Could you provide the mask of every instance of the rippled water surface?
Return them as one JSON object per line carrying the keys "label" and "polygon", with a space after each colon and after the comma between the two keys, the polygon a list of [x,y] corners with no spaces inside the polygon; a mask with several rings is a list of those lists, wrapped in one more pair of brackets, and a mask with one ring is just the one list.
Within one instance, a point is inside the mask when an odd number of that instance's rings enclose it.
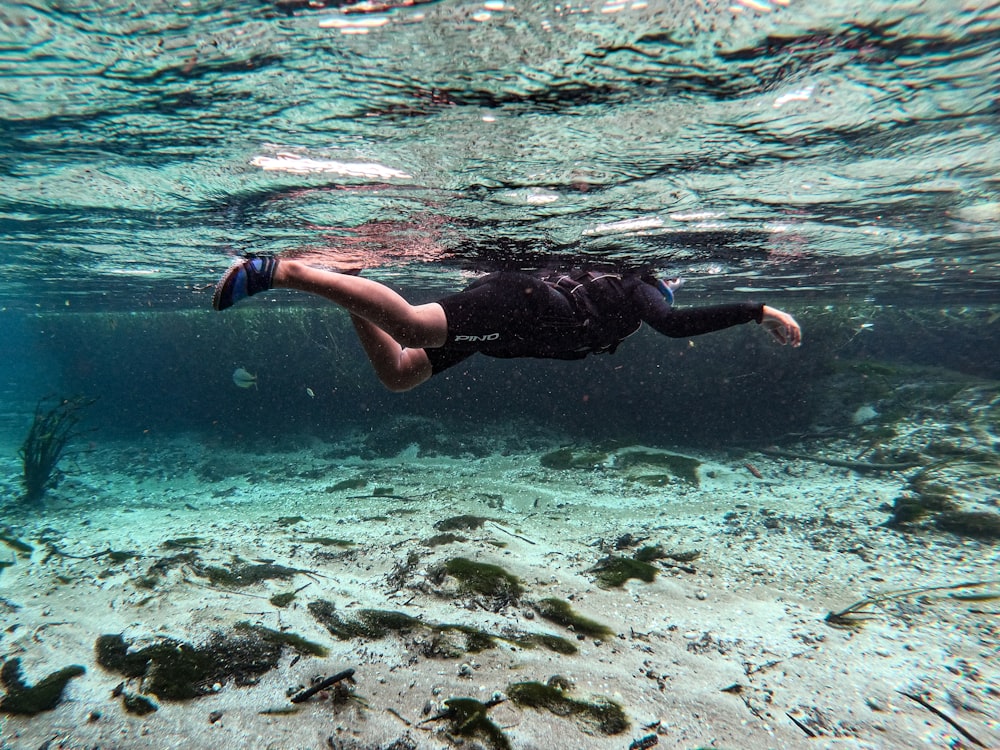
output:
{"label": "rippled water surface", "polygon": [[361,259],[380,279],[452,290],[461,271],[595,261],[658,268],[696,278],[699,290],[767,290],[770,299],[870,299],[880,303],[995,302],[1000,252],[1000,105],[1000,4],[988,2],[822,2],[814,0],[539,2],[522,1],[216,2],[79,3],[5,3],[0,11],[0,98],[3,122],[0,213],[4,283],[0,300],[9,307],[107,309],[207,306],[209,286],[234,253],[285,251],[336,261]]}

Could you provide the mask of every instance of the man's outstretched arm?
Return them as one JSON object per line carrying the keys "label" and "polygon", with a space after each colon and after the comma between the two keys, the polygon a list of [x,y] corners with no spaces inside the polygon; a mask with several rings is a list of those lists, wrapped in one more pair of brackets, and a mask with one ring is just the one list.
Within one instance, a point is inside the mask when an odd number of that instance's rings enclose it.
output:
{"label": "man's outstretched arm", "polygon": [[801,343],[801,329],[792,316],[784,312],[760,303],[745,302],[701,307],[677,309],[670,306],[656,288],[648,284],[640,284],[636,290],[636,302],[641,319],[660,333],[675,338],[683,338],[700,335],[751,322],[758,322],[780,343],[798,347]]}

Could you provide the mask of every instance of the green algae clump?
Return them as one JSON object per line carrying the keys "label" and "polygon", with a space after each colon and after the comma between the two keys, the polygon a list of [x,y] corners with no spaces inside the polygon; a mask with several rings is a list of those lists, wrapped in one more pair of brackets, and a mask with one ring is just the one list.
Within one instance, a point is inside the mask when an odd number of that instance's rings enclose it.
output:
{"label": "green algae clump", "polygon": [[613,701],[603,699],[590,703],[568,697],[556,683],[550,685],[537,682],[524,682],[510,685],[506,692],[511,701],[520,706],[548,711],[558,716],[575,718],[583,729],[597,732],[603,735],[616,735],[626,731],[629,727],[629,723],[621,706]]}
{"label": "green algae clump", "polygon": [[298,634],[274,630],[260,625],[255,625],[245,621],[234,624],[234,631],[253,634],[270,643],[289,647],[298,654],[324,657],[328,656],[328,648],[306,639]]}
{"label": "green algae clump", "polygon": [[309,537],[304,540],[306,543],[317,544],[324,546],[333,546],[343,548],[347,548],[354,546],[355,542],[336,538],[317,536]]}
{"label": "green algae clump", "polygon": [[63,691],[69,680],[85,673],[84,667],[77,665],[70,666],[49,675],[33,686],[28,686],[23,679],[20,658],[15,657],[4,662],[0,672],[0,679],[7,693],[0,700],[0,713],[33,715],[53,709],[61,702]]}
{"label": "green algae clump", "polygon": [[578,452],[571,448],[561,448],[547,453],[541,456],[540,461],[541,465],[546,468],[558,470],[583,469],[591,469],[607,461],[608,454],[604,452],[588,451]]}
{"label": "green algae clump", "polygon": [[266,580],[274,579],[287,580],[304,571],[284,566],[272,564],[239,564],[235,563],[228,568],[217,566],[197,566],[195,570],[196,574],[203,577],[207,577],[212,584],[233,587],[248,586]]}
{"label": "green algae clump", "polygon": [[935,524],[939,529],[960,535],[977,538],[986,541],[1000,541],[1000,514],[983,511],[970,512],[956,511],[949,511],[938,514],[934,520]]}
{"label": "green algae clump", "polygon": [[213,683],[231,680],[238,686],[253,684],[264,674],[277,666],[284,648],[288,646],[302,653],[314,653],[323,648],[298,637],[255,626],[244,624],[236,627],[237,633],[214,633],[203,645],[194,645],[171,638],[161,638],[137,650],[119,634],[100,635],[95,643],[96,662],[103,668],[130,678],[141,678],[141,693],[154,695],[161,700],[184,700],[211,693]]}
{"label": "green algae clump", "polygon": [[579,615],[566,601],[556,598],[546,598],[536,603],[535,608],[541,617],[560,626],[571,629],[580,634],[597,638],[603,638],[613,635],[613,631],[607,626]]}
{"label": "green algae clump", "polygon": [[509,640],[523,648],[532,649],[537,646],[541,646],[552,652],[564,655],[575,655],[580,651],[575,644],[568,640],[559,636],[545,634],[527,633],[516,637],[505,638],[505,640]]}
{"label": "green algae clump", "polygon": [[442,572],[456,579],[461,593],[482,596],[489,601],[493,610],[497,611],[508,605],[517,605],[524,590],[518,578],[496,565],[481,563],[460,557],[448,560],[438,572]]}
{"label": "green algae clump", "polygon": [[510,742],[502,730],[488,718],[487,712],[491,705],[469,698],[451,698],[445,701],[446,712],[443,717],[448,720],[450,733],[461,737],[474,738],[483,741],[492,750],[510,750]]}
{"label": "green algae clump", "polygon": [[[697,459],[673,453],[635,450],[621,453],[615,459],[615,469],[627,469],[638,466],[646,466],[666,469],[670,476],[681,480],[696,487],[700,485],[700,478],[698,472],[701,462]],[[662,487],[663,475],[636,476],[635,481]]]}
{"label": "green algae clump", "polygon": [[460,530],[472,530],[480,528],[485,522],[492,519],[474,515],[466,514],[452,517],[439,521],[434,524],[434,528],[444,532]]}
{"label": "green algae clump", "polygon": [[619,588],[627,581],[631,579],[637,579],[650,583],[654,581],[657,572],[657,568],[645,561],[619,556],[609,556],[598,562],[591,572],[595,572],[598,585],[604,588]]}
{"label": "green algae clump", "polygon": [[325,600],[319,600],[308,603],[307,608],[311,615],[332,634],[340,640],[348,640],[361,637],[376,640],[384,637],[391,632],[405,632],[426,626],[421,620],[401,612],[384,610],[368,609],[358,610],[354,619],[346,619],[337,614],[333,603]]}

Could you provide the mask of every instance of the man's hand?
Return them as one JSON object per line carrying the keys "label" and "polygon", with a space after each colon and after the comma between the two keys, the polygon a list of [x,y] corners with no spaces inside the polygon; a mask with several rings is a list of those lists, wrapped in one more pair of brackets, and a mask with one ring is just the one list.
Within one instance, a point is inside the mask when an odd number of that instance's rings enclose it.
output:
{"label": "man's hand", "polygon": [[801,346],[801,330],[799,325],[792,316],[780,310],[763,305],[761,325],[782,345],[789,344],[794,347]]}

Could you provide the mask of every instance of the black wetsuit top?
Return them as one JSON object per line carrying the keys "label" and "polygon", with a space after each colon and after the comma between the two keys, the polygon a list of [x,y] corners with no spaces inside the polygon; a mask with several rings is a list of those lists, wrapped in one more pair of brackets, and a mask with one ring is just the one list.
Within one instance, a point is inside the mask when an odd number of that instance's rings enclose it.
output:
{"label": "black wetsuit top", "polygon": [[541,277],[523,273],[499,272],[479,279],[463,291],[440,300],[448,325],[448,336],[444,347],[425,349],[435,375],[477,352],[494,357],[506,358],[525,357],[567,359],[579,359],[593,353],[610,353],[645,322],[662,334],[672,337],[694,336],[762,319],[762,304],[740,303],[676,310],[669,304],[656,286],[654,278],[593,272],[575,272]]}

